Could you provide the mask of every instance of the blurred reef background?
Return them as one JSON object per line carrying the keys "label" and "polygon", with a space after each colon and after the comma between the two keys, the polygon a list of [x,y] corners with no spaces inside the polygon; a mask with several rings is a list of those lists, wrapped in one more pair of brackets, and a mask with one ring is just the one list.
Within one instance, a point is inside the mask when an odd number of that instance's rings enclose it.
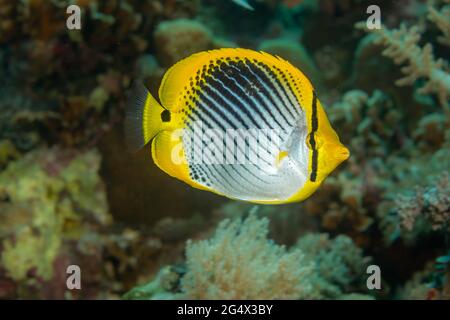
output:
{"label": "blurred reef background", "polygon": [[[0,5],[0,298],[75,299],[178,299],[450,299],[450,101],[450,0],[365,1],[361,0],[253,0],[243,1],[221,0],[1,0]],[[199,51],[225,47],[245,47],[277,54],[301,69],[311,79],[337,133],[351,152],[351,158],[338,168],[308,200],[294,205],[258,206],[236,202],[192,188],[164,174],[152,162],[148,148],[136,154],[128,154],[124,145],[123,124],[126,93],[133,79],[141,79],[155,95],[165,70],[182,58]],[[72,3],[82,7],[82,30],[66,29],[66,8]],[[66,268],[73,263],[82,269],[82,291],[66,289]],[[383,26],[381,30],[366,30],[367,6],[379,4]],[[368,290],[366,269],[371,263],[381,267],[382,290]],[[254,10],[241,6],[247,2]]]}

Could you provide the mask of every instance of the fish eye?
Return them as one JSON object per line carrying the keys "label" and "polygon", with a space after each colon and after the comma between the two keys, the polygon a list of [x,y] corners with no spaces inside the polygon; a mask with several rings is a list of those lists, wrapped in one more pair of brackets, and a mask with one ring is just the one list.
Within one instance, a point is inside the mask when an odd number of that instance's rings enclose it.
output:
{"label": "fish eye", "polygon": [[306,138],[306,143],[308,148],[312,150],[313,149],[319,149],[323,144],[323,138],[316,132],[314,133],[309,133]]}

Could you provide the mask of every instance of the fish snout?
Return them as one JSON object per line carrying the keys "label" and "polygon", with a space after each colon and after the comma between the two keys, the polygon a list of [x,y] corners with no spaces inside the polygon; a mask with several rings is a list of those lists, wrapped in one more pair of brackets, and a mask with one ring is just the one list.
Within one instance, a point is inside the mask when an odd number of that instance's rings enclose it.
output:
{"label": "fish snout", "polygon": [[335,167],[344,161],[348,159],[350,155],[350,151],[344,145],[339,142],[334,142],[327,145],[327,153],[330,158],[334,160],[331,161],[334,163],[334,167]]}
{"label": "fish snout", "polygon": [[336,156],[339,160],[344,161],[348,159],[350,155],[350,151],[345,146],[341,145],[337,148],[336,152]]}

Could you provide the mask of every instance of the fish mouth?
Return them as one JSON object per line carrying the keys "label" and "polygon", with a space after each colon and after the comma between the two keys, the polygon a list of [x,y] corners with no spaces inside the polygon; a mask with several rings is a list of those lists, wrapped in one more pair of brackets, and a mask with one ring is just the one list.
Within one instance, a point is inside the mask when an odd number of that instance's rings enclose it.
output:
{"label": "fish mouth", "polygon": [[336,157],[342,162],[348,159],[350,155],[350,151],[344,146],[342,145],[337,148]]}
{"label": "fish mouth", "polygon": [[336,143],[327,144],[325,150],[327,150],[327,154],[332,160],[333,158],[336,165],[336,166],[349,158],[350,154],[350,153],[349,149],[342,144],[338,142]]}

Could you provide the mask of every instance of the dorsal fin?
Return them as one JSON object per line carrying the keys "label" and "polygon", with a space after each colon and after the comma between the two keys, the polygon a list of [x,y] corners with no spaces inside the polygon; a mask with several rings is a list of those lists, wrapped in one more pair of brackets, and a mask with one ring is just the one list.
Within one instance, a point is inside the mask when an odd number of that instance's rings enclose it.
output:
{"label": "dorsal fin", "polygon": [[230,57],[231,58],[242,58],[255,59],[264,62],[269,65],[274,66],[279,66],[283,69],[292,71],[306,83],[310,82],[299,70],[283,59],[264,52],[259,52],[247,49],[239,48],[224,48],[196,53],[180,61],[174,65],[165,73],[159,89],[159,97],[162,105],[167,109],[174,112],[178,111],[181,106],[179,102],[180,96],[185,86],[189,86],[191,77],[195,77],[198,70],[211,63],[215,63],[218,59]]}

